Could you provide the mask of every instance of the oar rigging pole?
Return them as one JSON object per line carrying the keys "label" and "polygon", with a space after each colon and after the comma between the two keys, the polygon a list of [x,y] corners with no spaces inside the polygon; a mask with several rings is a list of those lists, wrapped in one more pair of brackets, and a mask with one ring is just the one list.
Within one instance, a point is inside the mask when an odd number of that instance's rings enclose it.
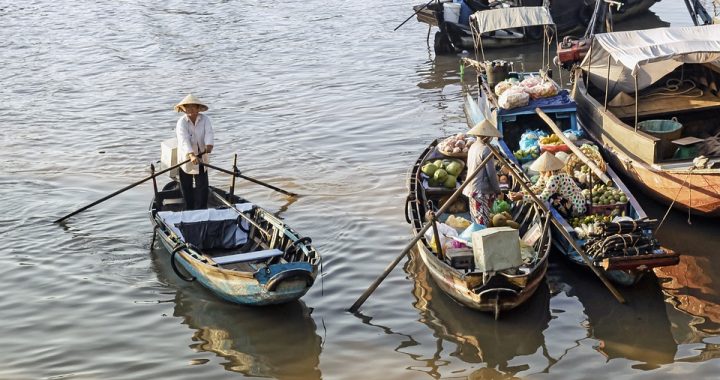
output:
{"label": "oar rigging pole", "polygon": [[[353,313],[357,311],[367,299],[394,268],[424,235],[429,228],[434,225],[434,219],[427,223],[405,247],[399,256],[396,257],[394,261],[390,263],[384,271],[374,282],[357,300],[348,310]],[[483,169],[492,156],[488,155],[481,162],[473,172],[468,175],[466,179],[462,184],[449,198],[444,204],[435,214],[436,217],[441,215],[449,208],[472,179],[476,177],[479,172]],[[490,145],[489,141],[486,145]]]}
{"label": "oar rigging pole", "polygon": [[536,108],[535,111],[546,123],[553,131],[571,150],[580,160],[590,168],[593,172],[604,184],[608,185],[612,183],[611,179],[590,159],[570,140],[565,135],[550,117],[544,112],[540,108]]}
{"label": "oar rigging pole", "polygon": [[[190,159],[184,161],[166,169],[153,173],[149,176],[139,181],[125,187],[109,195],[90,204],[79,209],[56,220],[52,223],[59,223],[70,217],[75,215],[91,207],[96,205],[117,195],[141,184],[160,175],[177,168],[191,161]],[[199,157],[204,154],[204,152],[197,156]]]}
{"label": "oar rigging pole", "polygon": [[298,194],[287,191],[274,186],[253,178],[243,175],[238,172],[234,172],[212,165],[204,163],[203,165],[218,171],[231,175],[248,180],[249,181],[269,188],[271,189],[290,196],[296,197]]}

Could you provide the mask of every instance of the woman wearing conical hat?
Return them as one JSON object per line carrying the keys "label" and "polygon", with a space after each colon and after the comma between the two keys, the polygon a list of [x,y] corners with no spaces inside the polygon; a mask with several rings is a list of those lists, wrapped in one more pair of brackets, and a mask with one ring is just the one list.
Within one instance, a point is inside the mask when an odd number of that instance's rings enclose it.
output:
{"label": "woman wearing conical hat", "polygon": [[208,192],[208,177],[207,170],[201,163],[209,163],[208,155],[212,152],[214,143],[214,132],[210,118],[200,113],[208,110],[207,106],[190,93],[174,107],[175,111],[185,113],[179,119],[176,126],[176,132],[178,144],[178,160],[190,159],[192,161],[180,167],[179,174],[181,189],[186,205],[186,210],[207,208]]}
{"label": "woman wearing conical hat", "polygon": [[[463,194],[467,196],[469,200],[469,207],[472,218],[475,223],[486,225],[490,222],[490,215],[493,203],[501,191],[495,167],[494,159],[490,159],[485,166],[470,182],[463,190]],[[478,140],[468,149],[467,166],[468,173],[474,172],[483,159],[492,154],[487,146],[492,138],[501,136],[499,132],[489,121],[485,120],[472,127],[467,133],[471,135],[477,136]]]}
{"label": "woman wearing conical hat", "polygon": [[[535,185],[531,186],[531,190],[542,200],[546,202],[552,202],[553,206],[566,216],[575,216],[584,214],[586,211],[586,200],[579,187],[570,175],[560,171],[564,166],[563,162],[552,154],[546,151],[530,166],[530,170],[540,172],[540,176]],[[509,197],[514,200],[518,200],[523,199],[529,202],[530,198],[529,194],[517,193],[512,193]]]}

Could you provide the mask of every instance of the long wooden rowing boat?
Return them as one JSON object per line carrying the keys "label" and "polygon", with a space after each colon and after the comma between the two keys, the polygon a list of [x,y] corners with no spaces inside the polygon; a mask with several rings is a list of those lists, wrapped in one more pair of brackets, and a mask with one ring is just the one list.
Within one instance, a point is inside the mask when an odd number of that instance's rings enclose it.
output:
{"label": "long wooden rowing boat", "polygon": [[207,209],[195,210],[185,210],[178,182],[172,181],[156,193],[150,205],[150,217],[160,241],[167,251],[171,265],[176,274],[187,281],[195,281],[227,301],[247,305],[260,305],[279,304],[297,300],[307,292],[314,282],[318,272],[320,256],[313,247],[309,238],[301,236],[272,214],[241,197],[211,186]]}
{"label": "long wooden rowing boat", "polygon": [[[476,270],[471,249],[463,262],[456,261],[446,252],[437,252],[432,249],[429,241],[422,237],[417,244],[417,250],[428,272],[443,292],[459,302],[473,309],[494,313],[497,318],[501,312],[511,310],[528,300],[544,280],[550,247],[551,233],[547,227],[549,220],[542,212],[532,206],[514,210],[514,220],[520,220],[519,236],[523,236],[530,230],[541,232],[532,243],[532,256],[527,258],[520,266],[495,272]],[[440,205],[441,199],[450,193],[426,189],[423,183],[421,168],[426,161],[446,158],[437,148],[439,141],[435,139],[422,153],[412,168],[408,180],[409,193],[406,205],[406,217],[416,235],[421,231],[425,223],[425,216],[428,211],[437,211],[435,207]],[[468,213],[459,213],[459,215],[469,218]],[[467,203],[467,198],[460,201]]]}
{"label": "long wooden rowing boat", "polygon": [[[579,128],[575,120],[576,114],[575,104],[566,95],[560,94],[554,103],[548,100],[532,102],[528,106],[510,110],[501,110],[494,100],[494,96],[481,77],[480,99],[476,102],[471,95],[466,95],[465,110],[468,125],[474,125],[490,117],[504,136],[498,142],[501,152],[520,169],[520,163],[513,153],[518,149],[521,133],[526,129],[549,129],[535,112],[536,106],[542,109],[560,124],[571,130],[578,132]],[[653,242],[657,245],[652,251],[641,254],[616,256],[596,255],[593,259],[593,265],[605,271],[608,278],[614,282],[624,285],[632,285],[654,267],[674,265],[678,262],[677,254],[660,246],[654,238],[652,228],[645,228],[633,233],[642,233],[644,241]],[[613,187],[620,189],[627,197],[628,202],[624,210],[626,216],[639,223],[649,218],[630,191],[612,169],[608,167],[606,175],[611,179]],[[569,241],[553,225],[553,245],[567,258],[578,265],[587,266],[586,262]],[[570,221],[557,212],[554,208],[550,207],[550,211],[579,247],[586,247],[587,237],[581,237],[571,225]],[[529,76],[531,73],[511,73],[511,75],[520,77]]]}

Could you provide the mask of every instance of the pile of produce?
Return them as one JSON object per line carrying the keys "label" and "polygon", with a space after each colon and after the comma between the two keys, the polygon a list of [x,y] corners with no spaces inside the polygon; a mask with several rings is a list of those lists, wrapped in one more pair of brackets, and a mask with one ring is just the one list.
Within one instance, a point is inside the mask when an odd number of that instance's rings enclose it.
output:
{"label": "pile of produce", "polygon": [[628,200],[627,196],[620,189],[605,185],[597,184],[591,189],[585,189],[582,191],[587,199],[591,199],[594,206],[601,205],[624,205]]}
{"label": "pile of produce", "polygon": [[606,215],[589,215],[585,216],[575,217],[569,220],[570,224],[574,229],[576,233],[580,239],[585,239],[591,236],[601,232],[600,224],[604,222],[610,222],[614,216]]}
{"label": "pile of produce", "polygon": [[421,169],[422,173],[428,177],[428,185],[431,187],[442,187],[450,189],[454,189],[457,184],[457,178],[464,168],[464,164],[462,161],[454,159],[438,159],[432,162],[426,162]]}
{"label": "pile of produce", "polygon": [[500,227],[507,226],[515,229],[519,229],[519,223],[518,223],[512,219],[512,215],[506,211],[494,214],[491,214],[491,217],[487,227]]}
{"label": "pile of produce", "polygon": [[560,145],[565,143],[560,139],[560,137],[554,133],[548,136],[542,137],[539,139],[539,143],[543,145]]}
{"label": "pile of produce", "polygon": [[527,149],[520,149],[514,152],[514,156],[521,162],[525,162],[536,159],[540,156],[540,150],[538,146],[534,146]]}
{"label": "pile of produce", "polygon": [[459,133],[445,139],[438,144],[438,150],[442,153],[446,155],[466,155],[470,147],[475,141],[475,137],[463,134],[464,133]]}

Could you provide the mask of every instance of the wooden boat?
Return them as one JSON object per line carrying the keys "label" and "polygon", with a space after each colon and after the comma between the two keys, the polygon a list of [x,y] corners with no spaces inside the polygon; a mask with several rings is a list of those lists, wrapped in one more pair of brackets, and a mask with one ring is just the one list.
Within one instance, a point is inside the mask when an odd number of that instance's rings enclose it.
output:
{"label": "wooden boat", "polygon": [[[452,54],[464,50],[473,51],[475,47],[472,36],[471,26],[467,21],[462,19],[457,22],[447,21],[445,17],[444,4],[452,1],[436,1],[429,4],[423,4],[412,6],[418,21],[429,25],[428,37],[432,27],[438,27],[439,31],[435,32],[434,49],[436,54]],[[580,1],[576,0],[550,0],[549,5],[549,10],[557,26],[557,32],[564,36],[585,29],[591,19],[595,5],[595,1],[591,0]],[[542,29],[535,27],[510,27],[483,34],[483,43],[486,48],[495,48],[510,47],[534,42],[542,39]],[[507,3],[512,7],[535,7],[543,5],[543,0],[508,1],[500,2],[490,2],[479,0],[464,0],[461,16],[467,12],[474,13],[503,8]],[[660,0],[625,0],[620,12],[616,17],[618,21],[627,19],[637,14],[645,12],[655,3]]]}
{"label": "wooden boat", "polygon": [[[529,105],[510,109],[501,108],[494,92],[488,84],[487,75],[478,74],[479,98],[475,102],[468,93],[465,100],[466,119],[470,127],[488,118],[504,136],[497,141],[501,151],[513,165],[520,169],[520,163],[513,152],[517,151],[522,134],[525,130],[543,130],[552,132],[536,111],[537,107],[548,115],[563,130],[570,130],[580,135],[580,130],[576,120],[577,106],[565,90],[561,90],[556,96],[529,101]],[[647,247],[642,253],[628,250],[610,255],[607,250],[595,251],[592,261],[594,266],[605,271],[608,278],[619,284],[630,285],[636,282],[653,267],[676,265],[679,259],[677,254],[661,247],[653,235],[653,223],[646,223],[648,217],[633,195],[612,169],[608,168],[606,174],[613,187],[622,191],[627,199],[627,204],[621,208],[625,216],[631,218],[634,224],[631,231],[621,229],[622,235],[630,233]],[[580,235],[570,222],[550,206],[550,211],[574,242],[569,241],[553,224],[553,245],[565,256],[579,265],[587,266],[587,262],[572,245],[576,245],[585,250],[593,248],[586,243],[600,244],[597,239],[592,240]],[[511,72],[507,76],[520,82],[528,78],[541,76],[540,72],[529,73]],[[545,18],[545,23],[552,23],[551,19]],[[522,180],[530,182],[527,177]]]}
{"label": "wooden boat", "polygon": [[207,209],[195,210],[185,210],[178,182],[172,181],[156,194],[150,205],[150,217],[160,241],[167,251],[172,268],[179,277],[188,281],[196,280],[206,288],[227,301],[247,305],[261,305],[280,304],[299,299],[310,289],[317,275],[320,257],[311,244],[311,240],[298,234],[279,219],[265,210],[232,193],[211,186]]}
{"label": "wooden boat", "polygon": [[[435,252],[424,237],[417,242],[417,250],[429,274],[440,288],[444,292],[457,301],[472,309],[494,313],[497,318],[501,312],[511,310],[528,300],[544,280],[550,246],[551,235],[548,229],[549,219],[535,207],[523,207],[514,211],[514,220],[520,220],[519,233],[532,247],[530,256],[524,259],[520,266],[494,272],[477,270],[472,249],[456,252]],[[411,170],[408,180],[409,193],[406,205],[406,213],[407,221],[412,224],[413,232],[416,235],[423,229],[427,212],[435,209],[453,190],[437,190],[424,187],[421,168],[426,161],[447,158],[436,149],[439,141],[435,140],[424,150]],[[461,196],[460,204],[467,204],[467,199]],[[469,219],[468,213],[457,213]],[[445,221],[446,215],[441,217],[441,221]]]}
{"label": "wooden boat", "polygon": [[[589,54],[575,72],[572,96],[577,103],[579,121],[590,137],[600,145],[606,158],[614,169],[657,199],[676,208],[711,217],[720,216],[720,125],[716,123],[720,112],[720,44],[716,38],[720,33],[720,25],[661,28],[648,30],[597,34],[594,39]],[[652,126],[676,122],[679,128],[653,131]],[[679,83],[678,93],[675,97],[670,90]]]}

